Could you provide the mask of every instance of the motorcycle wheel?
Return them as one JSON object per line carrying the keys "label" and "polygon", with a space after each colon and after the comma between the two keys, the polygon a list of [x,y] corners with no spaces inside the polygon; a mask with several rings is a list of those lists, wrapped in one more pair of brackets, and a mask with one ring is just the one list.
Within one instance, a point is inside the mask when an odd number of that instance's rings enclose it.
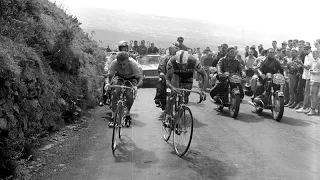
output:
{"label": "motorcycle wheel", "polygon": [[232,94],[230,97],[229,103],[230,101],[229,109],[230,115],[232,118],[236,118],[238,116],[240,105],[241,97],[240,99],[240,94]]}
{"label": "motorcycle wheel", "polygon": [[279,97],[277,93],[276,92],[273,96],[272,101],[272,113],[273,119],[279,122],[282,119],[284,111],[284,97],[282,96]]}

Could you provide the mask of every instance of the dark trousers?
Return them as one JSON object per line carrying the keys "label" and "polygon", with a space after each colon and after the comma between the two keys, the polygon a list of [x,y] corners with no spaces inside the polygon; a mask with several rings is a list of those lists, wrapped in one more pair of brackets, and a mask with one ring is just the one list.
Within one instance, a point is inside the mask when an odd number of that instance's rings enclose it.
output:
{"label": "dark trousers", "polygon": [[[223,82],[219,82],[221,81],[217,82],[210,92],[210,96],[213,98],[215,97],[213,96],[221,95],[225,94],[223,93],[226,92],[225,83]],[[240,91],[240,96],[243,100],[244,97],[244,94],[243,89],[241,85],[235,85],[231,84],[231,88],[236,88],[234,87],[238,86]]]}
{"label": "dark trousers", "polygon": [[306,81],[306,80],[301,78],[301,76],[298,76],[297,79],[296,84],[296,88],[295,90],[297,95],[297,99],[296,102],[302,102],[304,99],[304,92]]}

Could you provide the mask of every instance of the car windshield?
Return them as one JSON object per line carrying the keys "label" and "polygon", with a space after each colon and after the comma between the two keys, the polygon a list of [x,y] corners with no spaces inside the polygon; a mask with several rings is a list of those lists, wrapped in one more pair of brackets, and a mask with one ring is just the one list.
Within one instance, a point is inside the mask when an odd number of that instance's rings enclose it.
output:
{"label": "car windshield", "polygon": [[139,60],[139,63],[143,65],[154,64],[159,64],[160,58],[159,56],[146,56],[142,58]]}

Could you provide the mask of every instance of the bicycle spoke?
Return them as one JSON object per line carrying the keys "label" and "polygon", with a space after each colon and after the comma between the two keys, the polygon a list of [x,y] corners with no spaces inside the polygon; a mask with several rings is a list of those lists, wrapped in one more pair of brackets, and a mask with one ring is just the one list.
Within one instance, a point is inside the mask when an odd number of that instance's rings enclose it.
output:
{"label": "bicycle spoke", "polygon": [[177,155],[179,156],[183,156],[188,150],[191,143],[193,132],[193,119],[192,114],[189,108],[188,107],[184,107],[179,118],[180,119],[177,119],[175,124],[174,127],[174,134],[173,138],[174,142],[174,147]]}

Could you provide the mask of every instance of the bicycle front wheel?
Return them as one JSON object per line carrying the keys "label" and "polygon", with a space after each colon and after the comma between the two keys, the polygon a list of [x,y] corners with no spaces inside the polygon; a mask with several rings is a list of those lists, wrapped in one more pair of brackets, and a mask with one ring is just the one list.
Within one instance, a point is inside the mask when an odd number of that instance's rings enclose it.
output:
{"label": "bicycle front wheel", "polygon": [[182,107],[184,108],[179,111],[179,115],[175,121],[174,126],[173,139],[173,143],[176,154],[181,157],[182,156],[187,152],[190,146],[193,134],[193,117],[191,111],[188,107]]}
{"label": "bicycle front wheel", "polygon": [[120,133],[122,124],[121,119],[122,121],[122,116],[123,112],[122,109],[123,109],[121,105],[118,105],[117,108],[116,113],[114,119],[113,133],[112,140],[112,149],[113,153],[115,151],[117,146],[120,141]]}

